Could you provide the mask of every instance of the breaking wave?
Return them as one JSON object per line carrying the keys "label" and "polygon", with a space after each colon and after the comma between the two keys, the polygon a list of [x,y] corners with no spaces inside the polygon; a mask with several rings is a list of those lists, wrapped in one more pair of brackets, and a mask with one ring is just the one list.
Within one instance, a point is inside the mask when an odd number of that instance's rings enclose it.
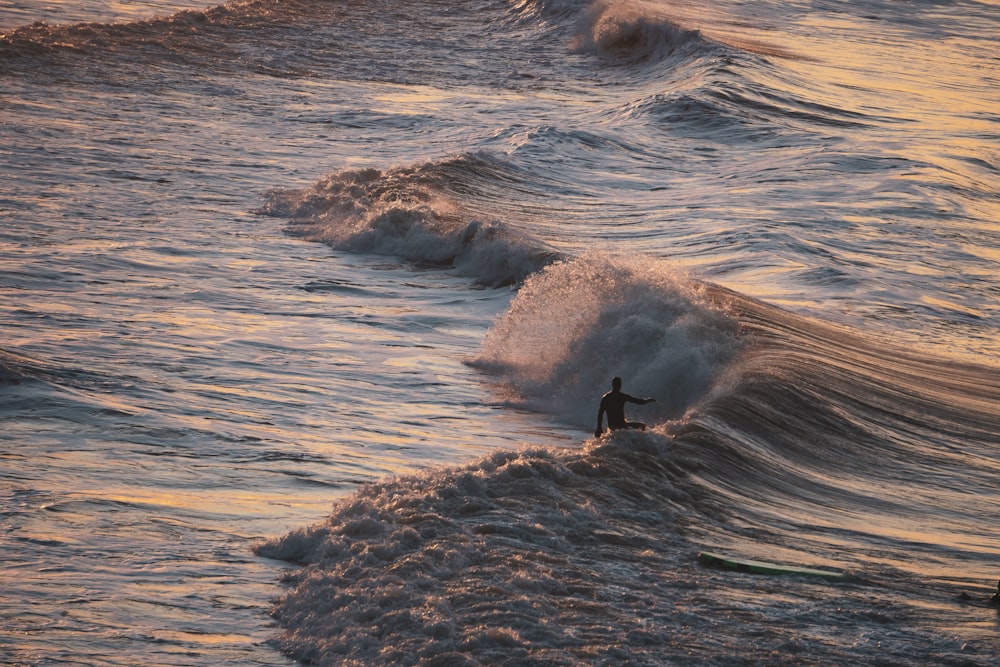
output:
{"label": "breaking wave", "polygon": [[659,421],[680,417],[710,391],[742,347],[738,321],[726,313],[725,293],[696,281],[661,261],[616,259],[595,254],[552,265],[526,281],[507,310],[491,328],[482,350],[472,364],[491,373],[498,381],[507,400],[585,427],[594,423],[593,387],[609,387],[612,376],[622,376],[636,394],[657,396],[657,403],[643,408],[643,414]]}
{"label": "breaking wave", "polygon": [[503,220],[485,219],[465,210],[453,193],[466,187],[477,178],[476,171],[491,164],[488,158],[477,156],[463,157],[409,167],[351,170],[332,173],[309,189],[276,191],[270,193],[260,213],[290,219],[289,232],[307,239],[326,243],[339,250],[399,257],[416,264],[454,267],[456,272],[486,285],[516,284],[561,256],[560,252]]}
{"label": "breaking wave", "polygon": [[[650,431],[615,432],[577,449],[539,448],[495,452],[472,464],[438,469],[368,485],[337,505],[327,521],[258,545],[258,554],[299,563],[274,613],[285,629],[279,644],[294,657],[318,664],[571,664],[604,661],[641,664],[681,662],[693,654],[711,665],[737,654],[745,661],[769,662],[774,642],[795,642],[780,649],[812,663],[950,661],[958,649],[934,628],[932,606],[962,589],[947,563],[960,558],[971,576],[992,566],[993,552],[981,534],[1000,464],[995,438],[1000,422],[994,410],[1000,391],[993,369],[953,364],[900,350],[710,287],[605,260],[584,259],[552,266],[528,281],[486,343],[481,357],[522,394],[538,399],[573,383],[575,374],[609,375],[606,358],[625,353],[624,366],[643,390],[678,392],[671,410],[655,416]],[[698,566],[695,554],[704,547],[850,573],[859,585],[801,580],[787,586],[773,579],[719,576]],[[733,596],[781,595],[796,610],[808,605],[811,621],[800,625],[780,609],[752,615],[718,635],[705,631]],[[848,637],[872,633],[873,580],[889,599],[876,626],[889,628],[894,641],[831,645],[823,629],[834,622]],[[974,662],[990,649],[969,647],[964,657]],[[704,378],[686,388],[680,370]],[[763,634],[775,639],[767,646],[752,641]],[[670,416],[687,403],[683,417]]]}

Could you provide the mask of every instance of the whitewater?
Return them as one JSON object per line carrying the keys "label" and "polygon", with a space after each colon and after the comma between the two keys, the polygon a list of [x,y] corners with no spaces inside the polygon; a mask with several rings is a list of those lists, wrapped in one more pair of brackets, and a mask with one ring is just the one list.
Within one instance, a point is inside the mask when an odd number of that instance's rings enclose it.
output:
{"label": "whitewater", "polygon": [[[0,6],[0,250],[0,663],[15,665],[1000,665],[1000,614],[990,602],[1000,579],[1000,185],[1000,8],[994,0],[896,1],[431,0],[240,0],[216,7],[185,0],[74,2],[25,0]],[[614,376],[652,403],[627,409],[649,428],[594,435],[598,403]],[[701,551],[844,573],[841,579],[757,575],[704,566]]]}

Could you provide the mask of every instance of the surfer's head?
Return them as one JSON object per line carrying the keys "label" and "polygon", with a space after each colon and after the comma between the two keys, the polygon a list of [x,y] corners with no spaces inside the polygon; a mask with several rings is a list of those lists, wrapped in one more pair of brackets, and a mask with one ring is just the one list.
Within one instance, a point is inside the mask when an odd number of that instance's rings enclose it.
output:
{"label": "surfer's head", "polygon": [[622,381],[620,377],[614,377],[612,380],[612,388],[619,391],[622,385]]}

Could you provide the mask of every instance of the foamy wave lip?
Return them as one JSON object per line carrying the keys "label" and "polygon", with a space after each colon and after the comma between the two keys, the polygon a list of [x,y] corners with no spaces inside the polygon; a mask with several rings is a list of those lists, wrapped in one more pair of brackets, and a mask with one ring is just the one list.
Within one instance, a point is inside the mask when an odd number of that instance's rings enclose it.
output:
{"label": "foamy wave lip", "polygon": [[674,55],[678,48],[705,43],[698,31],[685,29],[671,21],[664,15],[662,6],[636,0],[625,2],[613,2],[609,0],[598,0],[591,5],[580,21],[574,44],[576,50],[616,56],[658,61]]}
{"label": "foamy wave lip", "polygon": [[612,376],[622,376],[627,394],[656,397],[657,402],[642,406],[631,406],[630,419],[661,424],[678,418],[700,403],[723,378],[744,345],[737,318],[728,314],[710,289],[658,260],[614,258],[593,254],[565,262],[556,263],[529,278],[488,334],[480,354],[468,363],[496,376],[505,399],[522,406],[554,415],[593,430],[600,394],[609,390]]}
{"label": "foamy wave lip", "polygon": [[406,168],[349,170],[331,174],[309,189],[271,192],[261,214],[291,218],[290,231],[307,239],[326,243],[340,250],[400,257],[415,264],[452,266],[462,275],[474,278],[479,283],[495,286],[520,283],[528,276],[560,257],[560,253],[540,240],[518,231],[502,222],[468,219],[455,199],[447,190],[453,179],[474,178],[482,160],[467,156],[440,163],[430,163]]}

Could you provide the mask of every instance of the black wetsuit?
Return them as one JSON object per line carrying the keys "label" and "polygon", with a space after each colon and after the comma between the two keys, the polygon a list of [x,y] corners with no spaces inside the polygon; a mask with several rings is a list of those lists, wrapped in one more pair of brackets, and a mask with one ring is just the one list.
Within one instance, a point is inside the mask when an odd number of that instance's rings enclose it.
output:
{"label": "black wetsuit", "polygon": [[648,403],[652,399],[642,399],[634,397],[619,390],[615,389],[603,396],[600,405],[598,416],[598,431],[603,430],[603,415],[607,413],[608,428],[612,430],[627,428],[645,429],[645,424],[637,422],[626,422],[624,408],[626,403],[630,402],[642,405]]}

